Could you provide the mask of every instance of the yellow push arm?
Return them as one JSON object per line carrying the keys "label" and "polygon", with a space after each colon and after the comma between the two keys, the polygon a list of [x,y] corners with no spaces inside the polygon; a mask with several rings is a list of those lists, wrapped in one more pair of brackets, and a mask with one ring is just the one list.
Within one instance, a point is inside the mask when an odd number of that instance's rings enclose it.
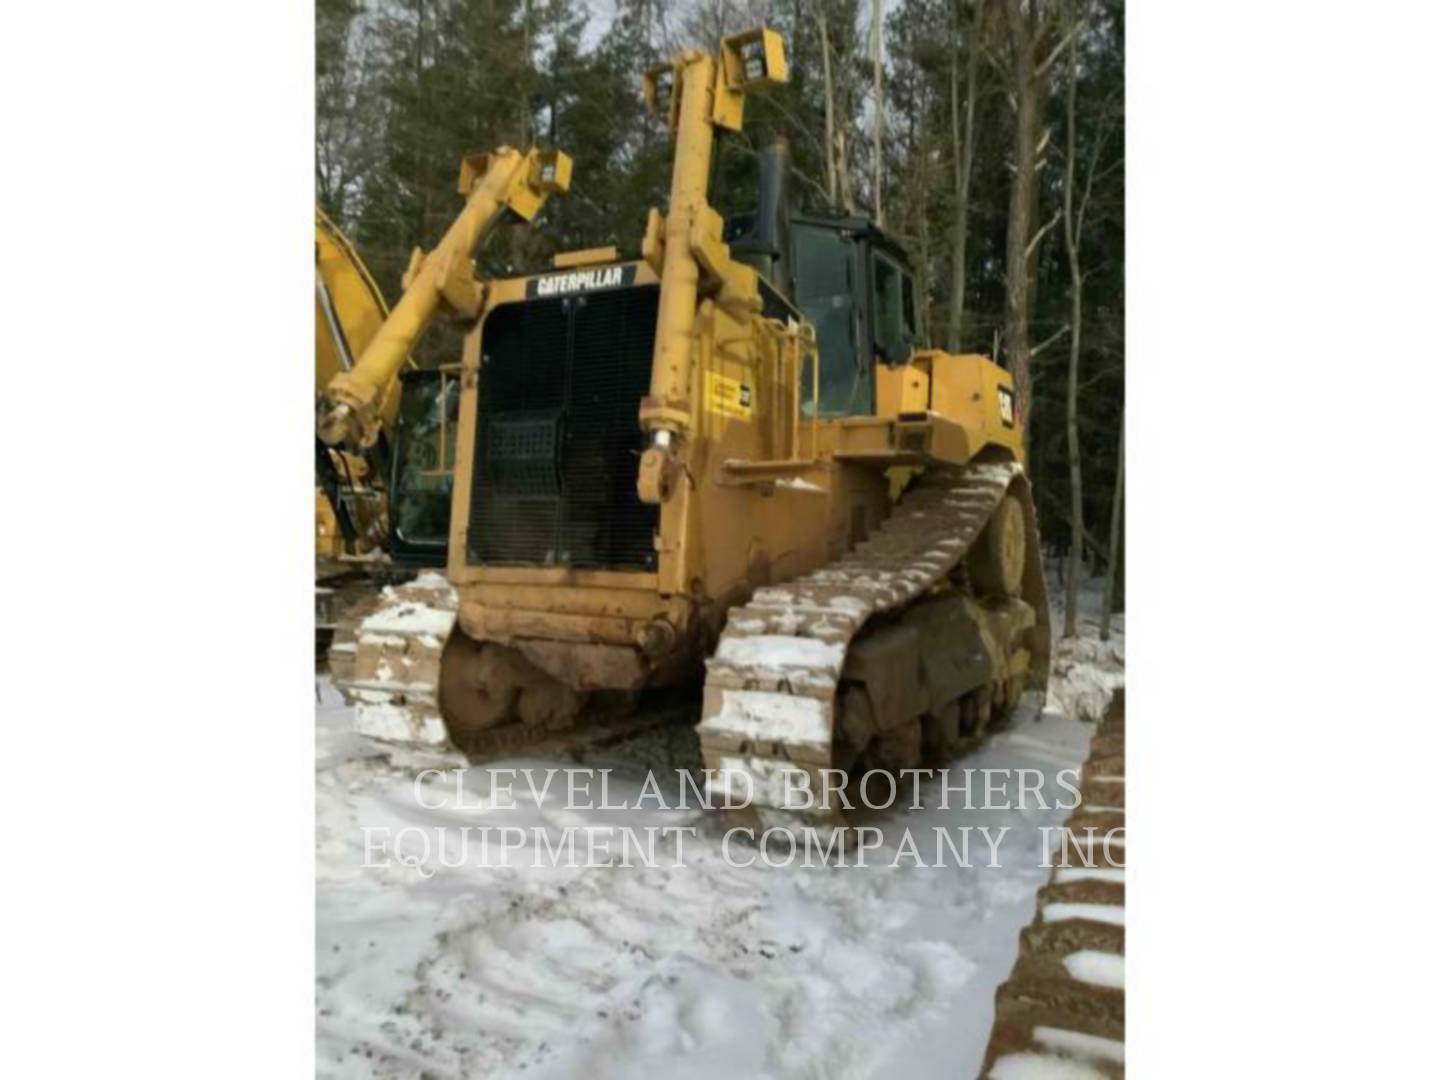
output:
{"label": "yellow push arm", "polygon": [[442,304],[458,314],[474,317],[479,311],[481,296],[471,260],[476,247],[497,219],[508,210],[528,221],[534,217],[551,193],[568,190],[571,161],[563,152],[531,150],[526,154],[504,146],[493,153],[468,156],[461,165],[460,190],[467,200],[464,208],[434,250],[423,256],[417,248],[404,280],[405,292],[351,369],[337,373],[326,388],[324,410],[319,425],[320,438],[330,445],[372,446],[381,431],[380,402],[408,356]]}
{"label": "yellow push arm", "polygon": [[641,402],[638,421],[651,440],[641,460],[637,486],[643,502],[656,503],[666,500],[678,462],[677,442],[688,434],[692,409],[690,379],[702,264],[730,263],[721,238],[723,222],[707,201],[709,175],[716,129],[741,130],[746,92],[788,81],[788,64],[781,39],[775,32],[761,28],[724,39],[718,56],[688,49],[671,62],[644,74],[644,91],[649,108],[666,118],[675,138],[669,212],[662,220],[658,210],[651,210],[644,249],[645,256],[657,265],[662,280],[649,394]]}

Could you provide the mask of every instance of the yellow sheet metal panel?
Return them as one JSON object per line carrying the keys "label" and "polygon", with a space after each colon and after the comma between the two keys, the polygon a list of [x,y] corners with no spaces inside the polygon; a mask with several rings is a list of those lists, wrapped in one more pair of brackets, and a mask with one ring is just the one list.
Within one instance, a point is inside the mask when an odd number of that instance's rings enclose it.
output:
{"label": "yellow sheet metal panel", "polygon": [[894,417],[903,413],[926,412],[930,407],[930,375],[921,364],[910,363],[898,366],[878,365],[876,369],[876,414],[885,417]]}
{"label": "yellow sheet metal panel", "polygon": [[618,249],[612,245],[561,253],[554,255],[551,264],[558,269],[614,263],[619,261]]}
{"label": "yellow sheet metal panel", "polygon": [[988,443],[1009,448],[1018,459],[1022,445],[1021,433],[1015,413],[1015,399],[1012,375],[987,357],[976,354],[955,355],[937,352],[929,355],[933,378],[931,405],[935,412],[966,428],[976,446]]}

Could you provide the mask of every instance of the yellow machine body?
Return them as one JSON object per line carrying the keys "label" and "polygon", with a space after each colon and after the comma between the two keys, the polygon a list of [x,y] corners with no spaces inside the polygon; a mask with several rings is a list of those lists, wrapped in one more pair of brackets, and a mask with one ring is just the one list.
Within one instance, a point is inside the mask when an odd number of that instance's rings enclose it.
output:
{"label": "yellow machine body", "polygon": [[[725,223],[706,198],[716,131],[740,129],[746,92],[786,78],[783,44],[772,31],[759,30],[727,39],[717,55],[688,50],[645,76],[645,96],[675,134],[669,206],[649,211],[637,261],[620,261],[607,249],[564,254],[545,273],[454,288],[477,299],[461,362],[446,596],[435,586],[397,600],[397,610],[433,609],[426,632],[396,634],[400,619],[385,614],[360,633],[352,693],[362,731],[395,741],[452,742],[473,754],[503,752],[587,729],[586,709],[620,715],[640,689],[694,678],[708,665],[702,739],[707,765],[782,761],[818,768],[881,746],[891,764],[912,759],[922,736],[952,746],[963,719],[1014,706],[1022,686],[1042,687],[1048,667],[1048,618],[1011,375],[986,357],[923,349],[875,360],[867,410],[832,416],[820,407],[822,366],[815,328],[724,241]],[[954,699],[901,703],[885,686],[905,683],[923,650],[892,645],[919,618],[948,620],[978,642]],[[647,347],[634,398],[606,403],[626,358]],[[654,521],[617,565],[603,565],[623,521]],[[544,399],[527,387],[564,373],[563,395]],[[869,702],[842,708],[845,686],[869,685]],[[576,457],[607,455],[602,467],[577,472]],[[436,630],[448,610],[454,624],[443,643]],[[898,504],[891,481],[911,477]],[[542,526],[557,539],[532,543]]]}
{"label": "yellow machine body", "polygon": [[[485,406],[479,392],[487,320],[502,306],[525,302],[551,274],[490,282],[477,326],[465,342],[448,574],[460,594],[460,627],[473,641],[522,644],[552,672],[567,674],[576,689],[633,689],[660,675],[693,673],[696,658],[718,634],[728,608],[757,587],[793,578],[837,557],[876,527],[889,510],[889,467],[965,463],[988,451],[1019,460],[1023,443],[1013,415],[1013,377],[984,356],[924,351],[899,366],[876,365],[876,415],[835,419],[806,418],[802,412],[802,370],[817,348],[811,329],[764,317],[757,271],[734,260],[721,240],[722,218],[705,200],[715,126],[739,127],[743,100],[717,57],[686,51],[669,70],[668,111],[677,136],[669,215],[651,210],[639,263],[626,264],[636,287],[658,282],[660,295],[649,395],[638,404],[641,429],[669,436],[665,449],[648,448],[636,472],[642,500],[660,504],[654,571],[476,566],[468,561],[477,421]],[[657,74],[650,73],[646,95],[654,102]],[[768,30],[764,40],[773,53],[778,39]]]}
{"label": "yellow machine body", "polygon": [[[752,270],[731,262],[713,280],[715,295],[698,303],[684,397],[671,399],[670,418],[683,433],[661,501],[653,571],[471,565],[467,560],[484,333],[484,319],[465,341],[448,573],[460,596],[460,627],[476,641],[540,642],[577,675],[577,689],[630,689],[642,684],[671,657],[682,658],[679,670],[693,670],[695,645],[714,640],[730,606],[759,586],[788,580],[836,558],[879,526],[891,505],[887,469],[967,463],[984,454],[1021,459],[1021,432],[1013,417],[1013,378],[985,356],[918,352],[904,365],[876,367],[878,409],[874,416],[808,419],[800,410],[801,370],[814,338],[761,316]],[[492,281],[486,313],[525,299],[530,278]],[[652,265],[632,264],[635,285],[661,282]],[[647,461],[637,469],[637,484],[650,484]],[[749,388],[750,405],[738,404],[739,388]]]}

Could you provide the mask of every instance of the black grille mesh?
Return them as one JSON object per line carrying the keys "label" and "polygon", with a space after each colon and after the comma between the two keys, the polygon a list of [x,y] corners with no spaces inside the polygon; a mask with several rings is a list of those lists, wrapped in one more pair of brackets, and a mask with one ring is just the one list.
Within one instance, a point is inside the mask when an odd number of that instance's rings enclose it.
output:
{"label": "black grille mesh", "polygon": [[498,307],[486,319],[467,557],[472,564],[567,565],[582,568],[652,569],[655,565],[654,536],[659,508],[641,503],[634,488],[642,438],[637,419],[639,401],[648,390],[658,302],[658,286],[642,286],[574,297],[534,300]]}

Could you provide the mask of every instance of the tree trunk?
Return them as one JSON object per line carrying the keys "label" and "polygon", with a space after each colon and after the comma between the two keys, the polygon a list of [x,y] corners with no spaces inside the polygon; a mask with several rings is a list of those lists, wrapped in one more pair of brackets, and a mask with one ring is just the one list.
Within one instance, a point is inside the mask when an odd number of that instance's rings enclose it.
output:
{"label": "tree trunk", "polygon": [[[419,218],[413,243],[427,247],[427,231],[430,213],[430,195],[426,172],[425,144],[428,131],[422,125],[414,135],[416,192],[419,196],[418,207]],[[420,116],[426,115],[427,100],[423,61],[424,57],[424,0],[416,0],[416,44],[414,58],[414,69],[417,99],[420,104]]]}
{"label": "tree trunk", "polygon": [[[966,91],[963,136],[961,132],[958,95],[958,52],[952,57],[951,77],[952,140],[956,163],[955,168],[956,205],[952,263],[951,299],[947,329],[947,350],[958,354],[962,348],[964,325],[964,307],[967,278],[968,206],[973,162],[974,120],[979,54],[979,39],[982,28],[986,0],[973,0],[974,6],[970,36],[966,44]],[[958,0],[954,10],[958,38]]]}
{"label": "tree trunk", "polygon": [[1035,61],[1031,28],[1021,0],[1006,0],[1006,11],[1012,46],[1015,77],[1016,109],[1015,174],[1012,181],[1007,240],[1005,342],[1008,365],[1014,378],[1018,419],[1024,427],[1027,445],[1030,437],[1029,425],[1032,390],[1031,383],[1029,325],[1030,320],[1029,249],[1033,228],[1031,216],[1034,195],[1038,91],[1034,75]]}
{"label": "tree trunk", "polygon": [[1075,636],[1079,584],[1085,532],[1083,514],[1082,477],[1078,428],[1078,379],[1082,308],[1082,280],[1077,263],[1072,255],[1072,322],[1070,355],[1067,385],[1067,449],[1069,469],[1071,534],[1070,568],[1067,580],[1064,636]]}
{"label": "tree trunk", "polygon": [[856,211],[853,188],[849,167],[848,146],[844,126],[837,127],[836,138],[836,165],[841,207],[847,215],[854,215]]}
{"label": "tree trunk", "polygon": [[917,162],[916,190],[910,203],[918,217],[918,226],[914,231],[918,233],[919,247],[916,274],[917,307],[919,324],[917,328],[920,342],[928,345],[932,340],[930,335],[931,259],[930,219],[927,196],[930,190],[930,145],[925,123],[929,104],[928,95],[922,95],[913,123],[915,130],[911,143],[918,149],[913,155]]}
{"label": "tree trunk", "polygon": [[1125,427],[1124,414],[1122,410],[1120,435],[1118,445],[1115,487],[1112,502],[1108,557],[1104,583],[1102,615],[1100,626],[1100,640],[1109,641],[1111,615],[1114,606],[1115,588],[1118,566],[1122,527],[1122,504],[1124,488],[1125,441]]}
{"label": "tree trunk", "polygon": [[525,0],[522,9],[522,47],[524,54],[524,73],[521,81],[518,105],[519,111],[518,122],[519,140],[516,144],[523,154],[533,143],[530,131],[530,90],[532,74],[531,7],[530,0]]}
{"label": "tree trunk", "polygon": [[1066,168],[1063,209],[1066,247],[1071,280],[1071,320],[1066,417],[1070,496],[1071,546],[1066,584],[1064,637],[1076,636],[1079,585],[1085,534],[1083,513],[1082,478],[1078,425],[1079,363],[1082,337],[1083,281],[1079,254],[1080,234],[1074,194],[1076,174],[1076,105],[1078,74],[1078,53],[1075,34],[1069,47],[1070,63],[1066,108],[1067,134]]}
{"label": "tree trunk", "polygon": [[824,90],[825,139],[827,196],[831,206],[838,205],[838,186],[836,160],[835,102],[835,91],[831,65],[831,57],[824,4],[825,0],[817,0],[814,4],[821,47]]}
{"label": "tree trunk", "polygon": [[872,186],[875,224],[882,227],[884,223],[883,197],[884,90],[883,85],[883,28],[881,0],[872,0],[871,11],[871,50],[872,54],[875,116],[874,121],[873,180]]}

